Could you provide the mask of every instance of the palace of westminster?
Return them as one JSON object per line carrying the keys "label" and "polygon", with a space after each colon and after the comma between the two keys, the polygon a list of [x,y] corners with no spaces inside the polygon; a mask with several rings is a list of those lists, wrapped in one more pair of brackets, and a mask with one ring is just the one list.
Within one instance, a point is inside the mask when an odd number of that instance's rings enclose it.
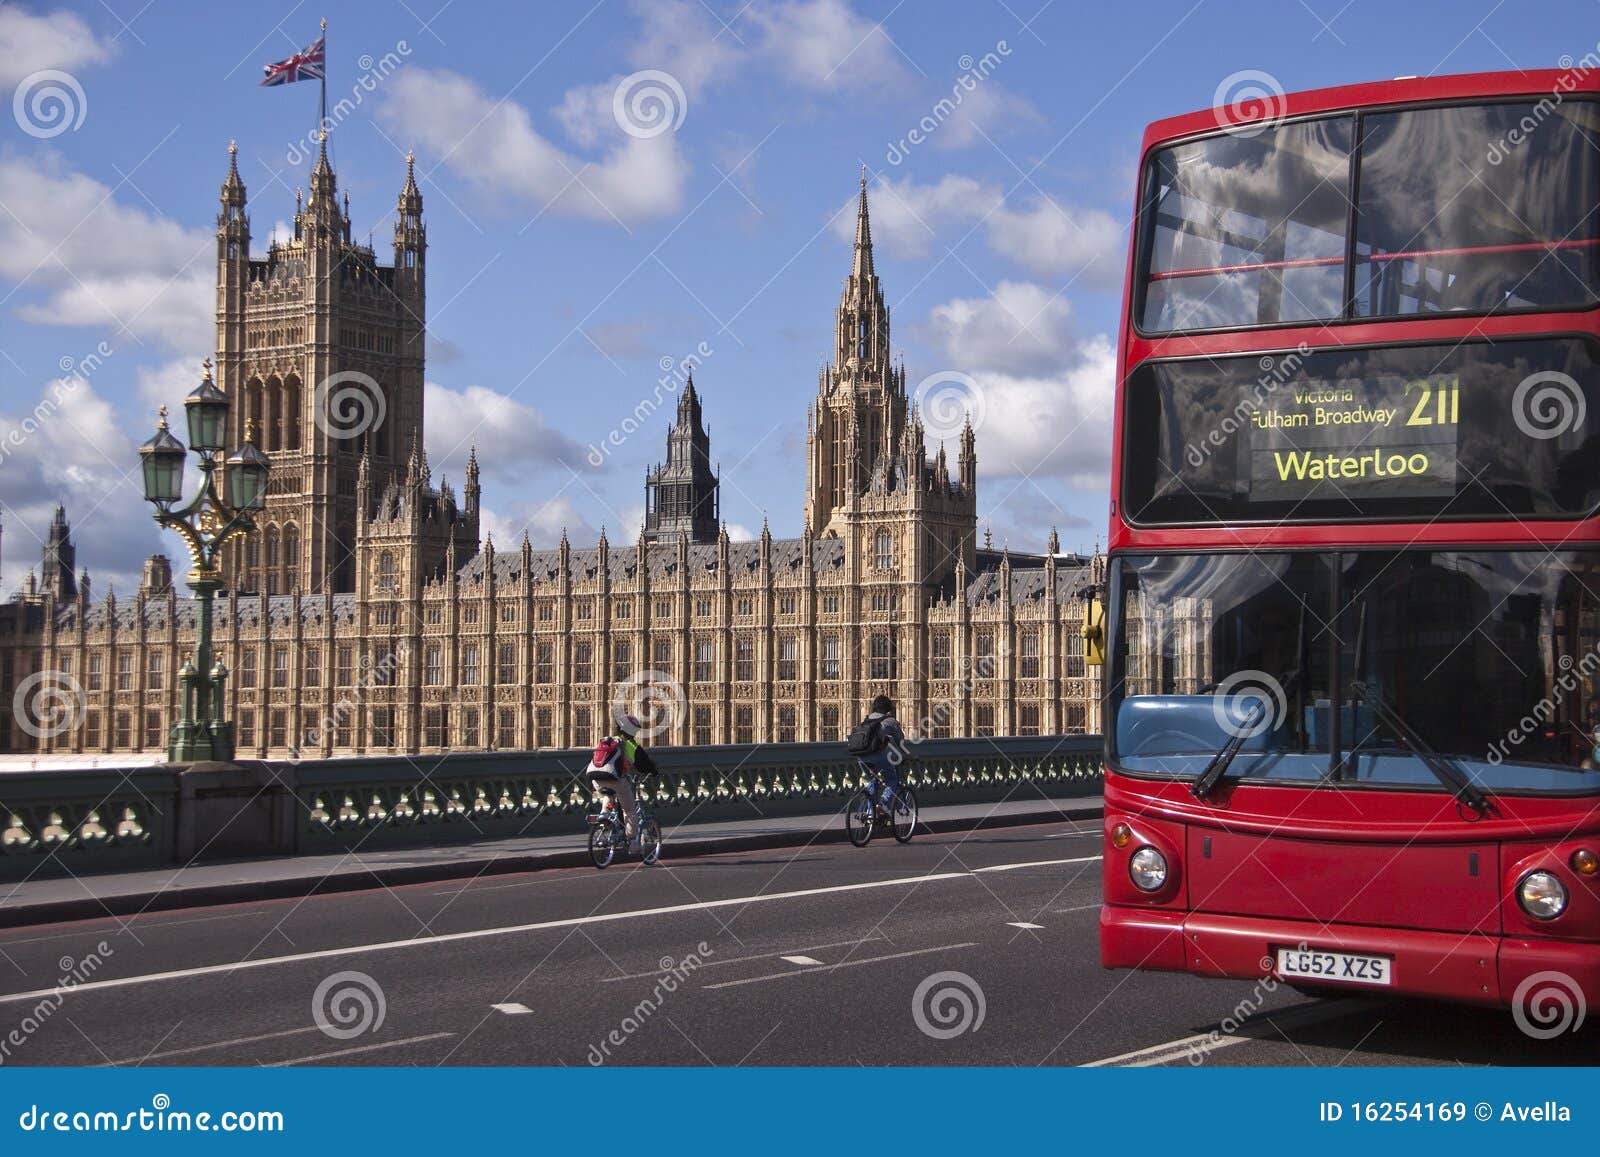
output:
{"label": "palace of westminster", "polygon": [[[231,158],[217,220],[217,385],[231,397],[229,452],[255,427],[272,468],[257,531],[227,545],[214,645],[228,672],[225,715],[234,721],[240,758],[587,746],[608,726],[619,689],[638,688],[641,676],[682,689],[658,745],[841,740],[875,693],[890,693],[909,732],[927,737],[1096,732],[1099,725],[1099,669],[1085,666],[1079,596],[1101,580],[1101,559],[1062,554],[1053,530],[1045,554],[1016,555],[977,541],[975,439],[969,420],[951,462],[942,443],[930,460],[922,422],[908,402],[904,367],[891,364],[889,314],[874,266],[866,187],[862,181],[852,259],[835,319],[834,352],[809,411],[803,536],[732,542],[719,518],[718,485],[693,377],[682,386],[663,464],[647,474],[646,516],[637,541],[539,549],[480,541],[481,482],[474,452],[460,493],[431,477],[424,446],[425,228],[411,161],[397,203],[392,266],[355,240],[324,145],[289,237],[253,258],[244,186]],[[177,591],[167,557],[147,559],[137,593],[96,597],[78,567],[65,510],[56,511],[41,566],[0,611],[0,753],[161,753],[180,706],[178,672],[194,647],[194,602]],[[318,383],[357,377],[379,384],[381,420],[359,438],[345,437],[319,408]],[[69,695],[68,726],[32,724],[24,698],[42,687]]]}

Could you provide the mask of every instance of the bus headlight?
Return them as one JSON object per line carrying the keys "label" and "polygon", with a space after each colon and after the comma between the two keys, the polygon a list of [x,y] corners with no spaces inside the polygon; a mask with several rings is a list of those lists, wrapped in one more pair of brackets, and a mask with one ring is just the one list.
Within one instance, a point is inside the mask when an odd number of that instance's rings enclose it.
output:
{"label": "bus headlight", "polygon": [[1129,872],[1133,883],[1142,891],[1153,892],[1160,890],[1165,884],[1168,878],[1168,866],[1164,856],[1155,847],[1145,846],[1137,850],[1130,859]]}
{"label": "bus headlight", "polygon": [[1566,909],[1568,902],[1568,892],[1564,885],[1552,874],[1542,871],[1533,871],[1524,876],[1517,887],[1517,897],[1524,911],[1536,919],[1547,920],[1559,917]]}

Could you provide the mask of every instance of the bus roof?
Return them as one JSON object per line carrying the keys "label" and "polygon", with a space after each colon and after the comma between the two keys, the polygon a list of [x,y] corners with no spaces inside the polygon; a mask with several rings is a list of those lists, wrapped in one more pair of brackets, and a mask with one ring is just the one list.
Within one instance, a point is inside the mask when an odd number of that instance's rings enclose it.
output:
{"label": "bus roof", "polygon": [[[1600,92],[1600,57],[1587,57],[1564,69],[1492,72],[1435,77],[1408,77],[1267,96],[1271,120],[1377,106],[1456,100],[1479,97],[1526,96],[1542,97],[1580,92]],[[1230,107],[1205,109],[1153,122],[1146,128],[1141,153],[1147,153],[1152,146],[1172,139],[1214,131],[1234,123],[1250,124],[1252,119],[1237,115]],[[1262,73],[1255,79],[1270,80]]]}

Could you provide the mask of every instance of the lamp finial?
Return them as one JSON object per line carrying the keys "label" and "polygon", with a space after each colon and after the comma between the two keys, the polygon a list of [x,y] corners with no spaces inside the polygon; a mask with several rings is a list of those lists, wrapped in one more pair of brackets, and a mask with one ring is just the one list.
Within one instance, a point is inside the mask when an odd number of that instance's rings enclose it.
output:
{"label": "lamp finial", "polygon": [[168,407],[163,403],[158,409],[158,428],[162,430],[168,429]]}

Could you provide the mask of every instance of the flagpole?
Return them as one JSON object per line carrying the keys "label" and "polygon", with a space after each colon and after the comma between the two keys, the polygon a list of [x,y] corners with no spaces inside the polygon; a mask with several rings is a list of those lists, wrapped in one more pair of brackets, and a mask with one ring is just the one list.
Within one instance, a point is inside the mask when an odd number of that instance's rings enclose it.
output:
{"label": "flagpole", "polygon": [[321,70],[319,132],[325,132],[327,125],[326,100],[326,77],[327,67],[326,34],[327,22],[325,16],[320,23],[323,42],[323,65]]}

